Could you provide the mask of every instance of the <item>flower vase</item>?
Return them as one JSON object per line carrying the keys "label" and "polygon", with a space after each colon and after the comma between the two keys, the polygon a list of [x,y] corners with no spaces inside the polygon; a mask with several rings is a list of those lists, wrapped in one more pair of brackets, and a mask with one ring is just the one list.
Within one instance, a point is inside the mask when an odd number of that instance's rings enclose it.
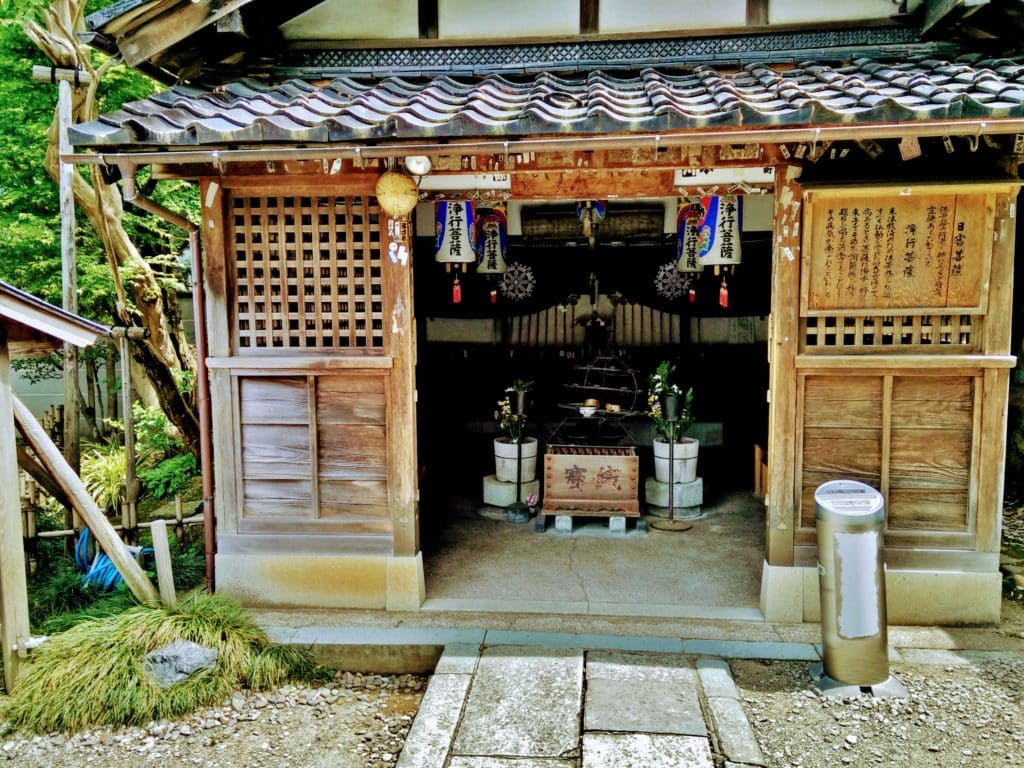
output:
{"label": "flower vase", "polygon": [[[498,481],[515,483],[517,479],[516,467],[517,463],[518,449],[517,443],[509,438],[501,437],[494,440],[496,476]],[[536,438],[523,438],[521,445],[521,457],[522,469],[520,481],[524,483],[532,482],[536,476],[538,442]]]}
{"label": "flower vase", "polygon": [[[672,473],[671,482],[675,484],[693,482],[696,478],[699,441],[693,438],[682,437],[671,446],[672,454]],[[655,471],[655,478],[659,483],[670,483],[669,458],[670,444],[660,439],[653,440]]]}
{"label": "flower vase", "polygon": [[659,394],[659,400],[663,419],[673,425],[679,421],[682,401],[682,394],[673,392],[664,392]]}

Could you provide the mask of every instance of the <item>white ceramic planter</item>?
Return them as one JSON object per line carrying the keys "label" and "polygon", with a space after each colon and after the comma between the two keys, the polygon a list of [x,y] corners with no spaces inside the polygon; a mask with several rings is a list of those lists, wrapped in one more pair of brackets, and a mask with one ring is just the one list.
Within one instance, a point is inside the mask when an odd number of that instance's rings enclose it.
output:
{"label": "white ceramic planter", "polygon": [[[498,481],[516,483],[516,473],[517,443],[509,441],[505,438],[497,438],[494,442],[496,476]],[[535,480],[537,462],[538,442],[536,438],[524,438],[521,445],[522,453],[522,467],[521,482],[526,483]]]}
{"label": "white ceramic planter", "polygon": [[[684,437],[672,446],[672,461],[674,465],[672,475],[672,483],[686,483],[693,482],[696,478],[699,443],[697,439]],[[669,483],[669,443],[654,439],[653,446],[654,450],[655,478],[658,482]]]}

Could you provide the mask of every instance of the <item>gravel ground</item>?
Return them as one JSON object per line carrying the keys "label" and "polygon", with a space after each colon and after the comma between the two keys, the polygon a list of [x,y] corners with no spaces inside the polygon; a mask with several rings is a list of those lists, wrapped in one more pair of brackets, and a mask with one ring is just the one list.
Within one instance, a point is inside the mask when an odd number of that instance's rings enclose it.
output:
{"label": "gravel ground", "polygon": [[958,766],[1024,766],[1024,658],[981,659],[962,666],[919,666],[897,663],[890,668],[910,692],[909,700],[879,699],[863,696],[847,699],[820,698],[810,691],[807,663],[732,661],[732,669],[748,715],[770,768],[822,768],[826,766],[908,766],[912,768]]}
{"label": "gravel ground", "polygon": [[221,706],[178,721],[160,721],[143,728],[94,729],[72,735],[26,736],[17,734],[0,743],[0,761],[23,768],[115,768],[150,765],[166,768],[290,768],[297,765],[306,768],[391,768],[395,763],[423,694],[427,678],[413,675],[388,676],[341,673],[334,683],[318,688],[287,686],[265,693],[238,692]]}

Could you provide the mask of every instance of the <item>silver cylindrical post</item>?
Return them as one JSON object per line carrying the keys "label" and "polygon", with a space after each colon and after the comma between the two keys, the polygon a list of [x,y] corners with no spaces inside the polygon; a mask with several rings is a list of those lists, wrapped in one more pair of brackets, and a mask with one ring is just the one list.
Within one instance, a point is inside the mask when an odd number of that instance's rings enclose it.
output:
{"label": "silver cylindrical post", "polygon": [[821,688],[842,687],[863,691],[891,680],[889,670],[884,566],[882,556],[885,504],[881,493],[866,484],[851,480],[835,480],[823,484],[815,490],[815,516],[816,520],[824,676]]}

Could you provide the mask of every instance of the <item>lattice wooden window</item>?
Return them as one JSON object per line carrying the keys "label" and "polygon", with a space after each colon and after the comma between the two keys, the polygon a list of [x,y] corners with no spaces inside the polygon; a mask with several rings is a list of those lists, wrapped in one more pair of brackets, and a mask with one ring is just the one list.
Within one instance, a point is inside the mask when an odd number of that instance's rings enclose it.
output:
{"label": "lattice wooden window", "polygon": [[807,317],[801,320],[804,352],[848,352],[862,350],[879,351],[887,347],[897,351],[948,351],[965,354],[975,350],[978,333],[979,318],[971,315],[919,315],[844,316],[838,315]]}
{"label": "lattice wooden window", "polygon": [[230,242],[234,250],[235,324],[237,351],[243,354],[272,349],[300,351],[333,349],[383,351],[382,261],[380,243],[380,211],[375,200],[363,197],[235,196],[232,202]]}

